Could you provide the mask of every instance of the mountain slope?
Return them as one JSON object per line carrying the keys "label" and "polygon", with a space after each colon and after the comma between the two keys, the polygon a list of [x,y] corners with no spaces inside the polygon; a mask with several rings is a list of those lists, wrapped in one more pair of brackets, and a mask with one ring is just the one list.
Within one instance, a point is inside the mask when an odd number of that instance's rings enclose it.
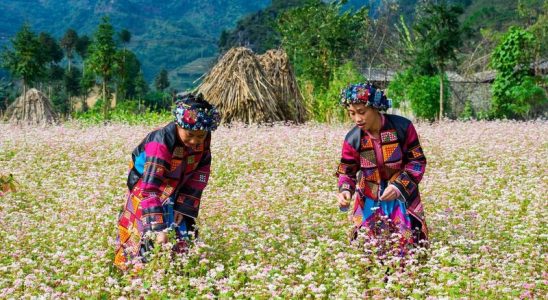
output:
{"label": "mountain slope", "polygon": [[[146,79],[150,82],[162,68],[173,70],[201,57],[215,56],[217,52],[217,40],[222,30],[233,27],[238,19],[247,14],[266,7],[270,1],[266,0],[249,1],[241,0],[219,0],[203,1],[181,0],[165,0],[160,2],[151,0],[45,0],[39,1],[20,0],[16,1],[0,1],[0,45],[9,44],[9,39],[16,33],[24,22],[28,22],[36,33],[43,31],[48,32],[57,38],[62,37],[67,28],[73,28],[80,34],[92,35],[103,15],[109,15],[116,30],[127,29],[133,34],[128,48],[135,52],[142,64]],[[177,81],[171,85],[176,88],[182,88]]]}

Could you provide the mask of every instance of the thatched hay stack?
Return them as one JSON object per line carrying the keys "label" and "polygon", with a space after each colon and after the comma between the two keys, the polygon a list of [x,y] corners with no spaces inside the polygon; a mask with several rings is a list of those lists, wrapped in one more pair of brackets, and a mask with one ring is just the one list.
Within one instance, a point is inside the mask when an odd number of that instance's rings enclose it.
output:
{"label": "thatched hay stack", "polygon": [[288,56],[284,50],[280,49],[268,50],[265,54],[257,56],[263,68],[271,83],[275,88],[276,96],[279,106],[282,111],[285,120],[294,121],[301,123],[305,121],[307,112],[304,104],[303,99],[297,84],[293,70],[289,62]]}
{"label": "thatched hay stack", "polygon": [[42,125],[55,123],[57,121],[57,117],[54,111],[50,100],[43,93],[36,89],[32,88],[26,92],[26,97],[22,95],[16,99],[16,101],[9,106],[6,111],[6,116],[9,120],[10,123],[32,125]]}
{"label": "thatched hay stack", "polygon": [[275,89],[266,76],[258,60],[252,51],[243,47],[238,47],[228,51],[206,76],[203,81],[197,89],[197,92],[202,93],[209,102],[217,106],[221,114],[222,122],[241,121],[247,123],[260,123],[277,121],[281,121],[283,117],[281,113],[276,100]]}

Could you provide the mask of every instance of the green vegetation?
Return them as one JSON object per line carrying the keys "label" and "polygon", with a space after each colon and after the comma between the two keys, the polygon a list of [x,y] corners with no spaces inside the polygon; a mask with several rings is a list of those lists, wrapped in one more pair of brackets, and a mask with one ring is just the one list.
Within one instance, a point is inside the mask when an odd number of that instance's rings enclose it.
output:
{"label": "green vegetation", "polygon": [[[170,122],[173,118],[170,111],[164,109],[159,112],[145,107],[140,101],[130,100],[122,103],[123,104],[118,105],[109,113],[110,121],[114,123],[119,123],[133,125],[155,125]],[[78,112],[75,117],[81,122],[79,123],[91,125],[103,124],[104,120],[102,114],[104,102],[100,99],[93,108],[85,112]]]}
{"label": "green vegetation", "polygon": [[[151,82],[162,68],[171,71],[196,59],[216,56],[218,38],[222,30],[233,27],[240,18],[249,13],[255,12],[267,6],[271,0],[259,0],[253,1],[231,0],[191,1],[170,0],[162,1],[162,6],[151,0],[131,1],[102,1],[98,0],[80,1],[69,1],[54,0],[50,1],[35,1],[30,6],[28,1],[0,1],[0,45],[7,45],[10,37],[14,36],[24,19],[30,22],[30,26],[39,31],[50,32],[55,38],[61,38],[68,28],[73,28],[81,35],[92,35],[104,15],[110,16],[112,24],[116,31],[125,29],[131,32],[131,40],[125,47],[135,53],[142,63],[143,73],[147,82]],[[190,86],[183,85],[178,76],[174,75],[174,86],[185,88]],[[195,75],[194,80],[201,75]]]}
{"label": "green vegetation", "polygon": [[[102,22],[99,26],[97,32],[95,33],[94,40],[90,47],[90,55],[86,61],[90,71],[93,72],[101,78],[102,94],[102,99],[108,103],[110,103],[110,92],[106,89],[113,75],[117,70],[118,66],[116,63],[116,47],[114,41],[114,30],[108,17],[103,17]],[[108,112],[110,105],[103,105],[104,118],[108,120]]]}
{"label": "green vegetation", "polygon": [[282,36],[282,47],[286,50],[299,77],[312,83],[316,89],[325,89],[329,87],[329,82],[335,69],[344,63],[346,58],[350,56],[358,41],[356,37],[364,34],[367,27],[367,10],[363,8],[355,11],[349,10],[342,12],[342,2],[338,1],[327,4],[319,0],[307,2],[305,6],[289,10],[282,15],[279,20],[279,30]]}
{"label": "green vegetation", "polygon": [[[393,95],[395,104],[410,107],[415,116],[431,120],[437,114],[440,119],[449,108],[446,70],[456,71],[465,76],[491,68],[497,71],[490,111],[474,111],[470,100],[462,99],[462,106],[468,105],[464,117],[516,118],[525,119],[543,116],[546,106],[546,77],[540,70],[540,65],[548,56],[548,0],[500,1],[496,3],[480,0],[463,0],[424,2],[402,0],[394,2],[386,0],[364,1],[275,0],[265,9],[266,1],[252,4],[234,0],[224,6],[225,11],[219,12],[218,2],[196,3],[189,7],[179,3],[167,3],[170,12],[144,8],[146,0],[135,4],[131,13],[109,14],[126,10],[126,3],[101,4],[93,0],[89,4],[107,11],[94,31],[88,25],[68,21],[63,29],[56,27],[52,32],[34,33],[28,23],[24,24],[2,51],[0,76],[7,73],[11,76],[1,88],[0,110],[4,110],[19,92],[18,83],[22,83],[23,91],[30,87],[38,87],[52,99],[57,112],[66,117],[75,116],[76,101],[84,112],[88,109],[86,100],[96,85],[101,85],[101,98],[106,101],[115,93],[118,106],[129,100],[138,103],[139,111],[169,109],[171,96],[176,90],[195,85],[197,79],[214,64],[218,44],[221,52],[235,45],[248,46],[260,53],[270,48],[281,47],[287,52],[313,120],[323,122],[341,120],[344,116],[336,106],[339,91],[346,83],[365,80],[361,75],[374,68],[398,70],[399,74],[389,86],[389,94]],[[236,29],[228,30],[227,25],[236,23],[236,18],[227,21],[226,16],[239,16],[245,11],[258,11],[237,22]],[[12,3],[1,3],[0,8],[9,8],[17,15],[17,6]],[[44,20],[45,16],[29,7],[29,12],[37,13],[36,20]],[[108,119],[109,105],[104,105],[103,118]],[[170,39],[174,34],[185,37],[181,40]],[[160,22],[157,17],[164,15],[170,16]],[[50,9],[50,4],[42,3],[40,7]],[[213,31],[221,36],[217,44],[215,35]],[[185,13],[174,18],[177,11]],[[95,32],[90,38],[85,32]],[[144,25],[134,30],[137,23]],[[145,16],[137,22],[136,16]],[[508,14],[513,9],[519,13]]]}
{"label": "green vegetation", "polygon": [[253,14],[251,14],[239,20],[235,28],[231,30],[223,30],[220,36],[218,45],[220,52],[224,52],[233,47],[244,46],[249,48],[258,53],[263,53],[270,49],[278,48],[281,44],[281,37],[279,33],[276,29],[277,20],[279,16],[289,9],[305,5],[308,0],[273,0],[270,6]]}
{"label": "green vegetation", "polygon": [[[423,75],[417,75],[411,68],[401,73],[397,74],[393,82],[389,85],[388,96],[392,98],[394,107],[398,108],[402,108],[402,102],[409,101],[409,107],[416,117],[423,119],[432,121],[439,115],[440,111],[439,101],[440,87],[440,81],[437,76]],[[443,87],[444,103],[447,103],[449,94],[449,85],[446,77],[443,77],[444,83]]]}
{"label": "green vegetation", "polygon": [[362,82],[366,81],[363,75],[358,72],[352,62],[347,62],[347,63],[336,68],[333,73],[332,79],[327,90],[321,90],[315,94],[305,95],[306,102],[309,106],[309,110],[312,114],[312,119],[319,122],[334,122],[348,120],[348,116],[346,111],[343,107],[339,105],[339,101],[341,90],[346,87],[349,83]]}
{"label": "green vegetation", "polygon": [[163,69],[162,69],[158,75],[155,80],[155,86],[157,90],[162,92],[170,86],[170,83],[168,79],[168,74],[167,70]]}
{"label": "green vegetation", "polygon": [[25,23],[21,29],[11,41],[13,46],[12,50],[6,49],[2,54],[2,67],[8,70],[14,78],[21,79],[23,87],[23,94],[25,94],[28,85],[38,80],[44,71],[44,66],[47,59],[41,49],[40,41],[34,32],[32,32],[30,26]]}
{"label": "green vegetation", "polygon": [[493,103],[492,112],[494,117],[517,118],[526,118],[535,117],[542,113],[548,101],[546,94],[540,86],[543,83],[541,77],[534,77],[529,75],[529,69],[534,57],[538,42],[533,34],[519,27],[511,27],[493,53],[491,64],[497,71],[497,76],[493,85]]}
{"label": "green vegetation", "polygon": [[[462,29],[458,19],[459,15],[463,13],[463,9],[459,6],[451,6],[445,1],[440,1],[436,3],[429,3],[423,8],[414,28],[417,35],[417,45],[415,48],[415,61],[412,68],[417,70],[419,75],[432,75],[436,74],[439,78],[439,119],[443,119],[443,108],[445,72],[450,61],[456,61],[456,53],[462,41],[461,38]],[[413,109],[416,115],[423,113]]]}

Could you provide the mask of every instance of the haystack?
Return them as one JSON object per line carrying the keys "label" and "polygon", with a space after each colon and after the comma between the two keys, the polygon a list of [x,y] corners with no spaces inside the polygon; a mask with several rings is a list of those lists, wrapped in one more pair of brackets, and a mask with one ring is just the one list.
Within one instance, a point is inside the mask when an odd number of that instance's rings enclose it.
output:
{"label": "haystack", "polygon": [[204,97],[218,108],[221,114],[222,122],[227,123],[235,121],[241,121],[247,123],[262,123],[267,122],[280,121],[284,119],[276,99],[275,88],[270,82],[262,68],[260,63],[257,58],[251,50],[243,47],[238,47],[228,51],[206,76],[203,81],[197,89]]}
{"label": "haystack", "polygon": [[306,120],[306,110],[303,99],[297,84],[293,70],[289,62],[288,56],[284,50],[280,49],[276,50],[268,50],[265,54],[257,56],[270,82],[275,87],[276,99],[286,121],[293,121],[301,123]]}
{"label": "haystack", "polygon": [[32,88],[26,92],[26,98],[22,95],[16,99],[16,101],[9,106],[6,111],[6,116],[10,123],[32,125],[42,125],[55,123],[57,121],[57,117],[53,109],[51,102],[43,93],[36,89]]}

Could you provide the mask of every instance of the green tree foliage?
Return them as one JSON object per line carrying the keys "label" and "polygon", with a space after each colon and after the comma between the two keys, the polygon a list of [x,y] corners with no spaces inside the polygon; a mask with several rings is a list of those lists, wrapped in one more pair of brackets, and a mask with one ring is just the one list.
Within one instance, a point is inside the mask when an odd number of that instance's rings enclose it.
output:
{"label": "green tree foliage", "polygon": [[142,104],[141,100],[144,99],[145,95],[148,93],[149,89],[148,84],[145,79],[142,71],[140,71],[135,79],[135,96],[138,100],[138,112],[142,111],[141,102]]}
{"label": "green tree foliage", "polygon": [[145,79],[142,71],[140,71],[137,76],[136,80],[135,81],[135,87],[136,97],[139,99],[141,99],[148,93],[149,89],[148,85]]}
{"label": "green tree foliage", "polygon": [[60,42],[61,46],[64,50],[67,58],[68,64],[68,69],[70,72],[72,62],[74,55],[74,50],[77,44],[78,40],[78,36],[77,32],[73,29],[69,28],[65,33]]}
{"label": "green tree foliage", "polygon": [[162,92],[170,86],[170,83],[168,78],[168,74],[167,70],[163,69],[162,69],[157,76],[154,83],[156,90]]}
{"label": "green tree foliage", "polygon": [[515,86],[510,89],[509,94],[512,99],[514,99],[512,108],[513,108],[514,113],[525,119],[529,119],[543,116],[548,110],[548,96],[545,89],[541,85],[548,86],[548,80],[545,79],[543,83],[540,78],[536,78],[532,76],[525,76],[521,84]]}
{"label": "green tree foliage", "polygon": [[96,32],[95,31],[94,39],[91,45],[90,44],[89,56],[86,64],[92,72],[101,78],[102,84],[102,99],[107,103],[103,107],[104,118],[108,120],[108,115],[110,99],[110,92],[108,92],[108,85],[115,73],[117,67],[116,62],[116,47],[114,39],[114,30],[110,22],[109,18],[105,16],[100,23]]}
{"label": "green tree foliage", "polygon": [[[504,30],[513,24],[519,21],[519,17],[516,13],[517,5],[517,0],[500,0],[496,1],[488,0],[474,0],[469,3],[464,3],[457,1],[456,4],[459,4],[466,9],[461,19],[466,27],[468,27],[474,32],[479,33],[480,30],[484,30],[486,29],[496,31]],[[473,37],[472,40],[476,40]]]}
{"label": "green tree foliage", "polygon": [[2,111],[4,111],[8,107],[10,103],[10,99],[12,99],[16,97],[16,90],[14,87],[15,85],[10,81],[5,78],[1,77],[3,78],[0,78],[0,116]]}
{"label": "green tree foliage", "polygon": [[288,9],[306,4],[307,0],[273,0],[270,6],[257,12],[244,17],[238,21],[235,29],[231,30],[223,30],[219,39],[219,51],[224,52],[233,47],[242,46],[248,47],[256,53],[263,53],[270,49],[278,48],[281,43],[281,37],[279,33],[276,29],[278,16]]}
{"label": "green tree foliage", "polygon": [[[520,15],[526,19],[526,23],[531,25],[526,29],[533,34],[537,40],[534,52],[535,60],[538,64],[540,60],[548,58],[548,0],[521,0],[517,2]],[[537,70],[536,73],[540,73]]]}
{"label": "green tree foliage", "polygon": [[545,106],[547,101],[546,94],[538,85],[540,84],[540,78],[536,78],[529,75],[530,67],[535,55],[536,43],[538,42],[533,34],[520,27],[511,27],[494,51],[491,60],[491,66],[496,69],[497,73],[492,89],[493,91],[492,108],[494,117],[519,118],[526,118],[531,117],[537,111],[539,107]]}
{"label": "green tree foliage", "polygon": [[157,91],[151,91],[146,94],[144,99],[144,103],[146,107],[151,109],[157,112],[160,112],[169,109],[171,106],[171,98],[169,93],[156,90]]}
{"label": "green tree foliage", "polygon": [[86,101],[85,101],[89,94],[97,83],[96,81],[96,77],[94,73],[88,69],[83,69],[82,71],[82,75],[80,79],[80,93],[82,97],[81,99],[82,109],[84,112],[87,111],[88,107]]}
{"label": "green tree foliage", "polygon": [[171,99],[170,94],[164,91],[171,85],[168,78],[168,73],[166,69],[162,69],[155,79],[154,85],[156,89],[156,91],[148,93],[145,97],[145,102],[146,106],[152,108],[157,111],[161,111],[170,107]]}
{"label": "green tree foliage", "polygon": [[[126,62],[128,56],[130,51],[126,49],[126,45],[131,41],[131,33],[126,29],[122,29],[118,34],[118,38],[120,42],[124,45],[124,48],[117,53],[117,59],[119,63],[117,91],[117,99],[122,100],[131,95],[128,95],[128,89],[132,89],[133,85],[132,83],[136,75],[140,69],[140,64],[137,59],[133,53],[131,53],[132,57],[132,62]],[[135,62],[137,62],[137,66],[133,66]]]}
{"label": "green tree foliage", "polygon": [[[439,115],[438,95],[440,88],[440,83],[437,76],[423,75],[416,74],[411,68],[401,73],[398,73],[392,82],[391,82],[387,91],[387,95],[392,98],[394,107],[398,108],[402,108],[402,104],[409,102],[410,108],[416,117],[422,119],[432,121]],[[448,82],[446,76],[444,79],[444,102],[448,102]]]}
{"label": "green tree foliage", "polygon": [[41,48],[41,44],[39,39],[33,31],[32,33],[30,26],[25,23],[11,41],[12,45],[12,49],[5,48],[2,54],[2,66],[9,71],[12,77],[22,79],[23,83],[23,94],[26,94],[27,85],[31,84],[43,76],[44,72],[45,57]]}
{"label": "green tree foliage", "polygon": [[141,65],[135,54],[129,50],[123,49],[117,52],[117,58],[119,67],[117,74],[118,99],[122,100],[128,98],[132,98],[136,96],[137,80],[141,70]]}
{"label": "green tree foliage", "polygon": [[464,109],[463,110],[459,117],[460,120],[470,120],[476,117],[476,114],[474,109],[470,100],[466,100],[465,103]]}
{"label": "green tree foliage", "polygon": [[55,39],[49,33],[41,32],[39,36],[39,40],[41,45],[42,52],[44,56],[44,61],[47,63],[55,64],[60,62],[63,57],[63,51],[60,46]]}
{"label": "green tree foliage", "polygon": [[80,95],[82,89],[80,84],[82,77],[82,73],[80,69],[74,67],[67,70],[64,75],[64,87],[66,91],[70,109],[68,113],[72,112],[73,103],[72,102],[72,96],[76,96]]}
{"label": "green tree foliage", "polygon": [[91,44],[91,42],[90,38],[86,35],[80,35],[78,39],[75,46],[75,50],[80,57],[82,61],[82,73],[83,75],[86,71],[86,65],[85,67],[86,60],[89,54],[89,48]]}
{"label": "green tree foliage", "polygon": [[352,62],[347,62],[334,70],[328,89],[314,95],[310,95],[304,94],[307,98],[308,110],[312,113],[313,119],[319,122],[332,122],[343,121],[347,119],[347,112],[343,107],[339,105],[339,101],[341,90],[351,83],[365,82],[364,76],[359,73]]}
{"label": "green tree foliage", "polygon": [[462,42],[461,35],[462,31],[458,17],[463,13],[463,9],[459,6],[449,5],[446,0],[436,2],[428,2],[420,12],[417,22],[414,27],[417,37],[417,43],[415,57],[414,67],[421,75],[431,75],[438,74],[440,86],[438,103],[440,107],[439,112],[439,119],[443,118],[443,116],[444,82],[445,72],[450,61],[456,61],[456,54],[458,49]]}
{"label": "green tree foliage", "polygon": [[124,29],[120,31],[118,35],[119,39],[122,44],[127,45],[131,40],[131,32],[126,29]]}
{"label": "green tree foliage", "polygon": [[[50,91],[53,89],[59,90],[53,86],[60,84],[58,83],[63,80],[64,69],[57,64],[63,59],[64,54],[59,44],[49,33],[41,32],[38,38],[40,43],[40,46],[42,50],[40,54],[44,63],[44,71],[42,75],[41,82],[46,83]],[[51,97],[51,92],[49,92],[49,96]]]}
{"label": "green tree foliage", "polygon": [[548,0],[517,0],[517,8],[519,16],[523,19],[525,24],[527,27],[532,25],[538,21],[540,16],[547,14],[548,4]]}
{"label": "green tree foliage", "polygon": [[371,5],[370,9],[368,13],[370,17],[367,20],[367,29],[364,34],[354,36],[357,40],[352,60],[365,71],[366,77],[370,76],[369,71],[373,68],[377,68],[381,67],[391,69],[400,69],[404,62],[404,56],[405,48],[401,44],[398,30],[395,30],[398,19],[398,8],[392,0],[377,0],[375,5]]}
{"label": "green tree foliage", "polygon": [[352,54],[358,40],[356,36],[363,35],[367,27],[367,9],[341,11],[342,3],[338,1],[328,3],[318,0],[309,0],[305,6],[292,9],[283,13],[279,19],[279,30],[282,37],[282,46],[288,54],[298,76],[302,79],[311,81],[315,89],[327,89],[334,70],[343,63]]}
{"label": "green tree foliage", "polygon": [[55,105],[58,111],[65,113],[69,108],[68,100],[58,95],[62,92],[62,82],[65,70],[58,63],[63,59],[64,55],[63,51],[59,44],[49,33],[41,32],[39,36],[40,45],[42,50],[40,54],[45,64],[41,80],[46,86],[49,99],[55,98],[56,102]]}
{"label": "green tree foliage", "polygon": [[79,37],[77,43],[76,41],[75,49],[79,56],[84,60],[87,58],[88,54],[89,47],[91,43],[90,39],[87,35],[83,35]]}

